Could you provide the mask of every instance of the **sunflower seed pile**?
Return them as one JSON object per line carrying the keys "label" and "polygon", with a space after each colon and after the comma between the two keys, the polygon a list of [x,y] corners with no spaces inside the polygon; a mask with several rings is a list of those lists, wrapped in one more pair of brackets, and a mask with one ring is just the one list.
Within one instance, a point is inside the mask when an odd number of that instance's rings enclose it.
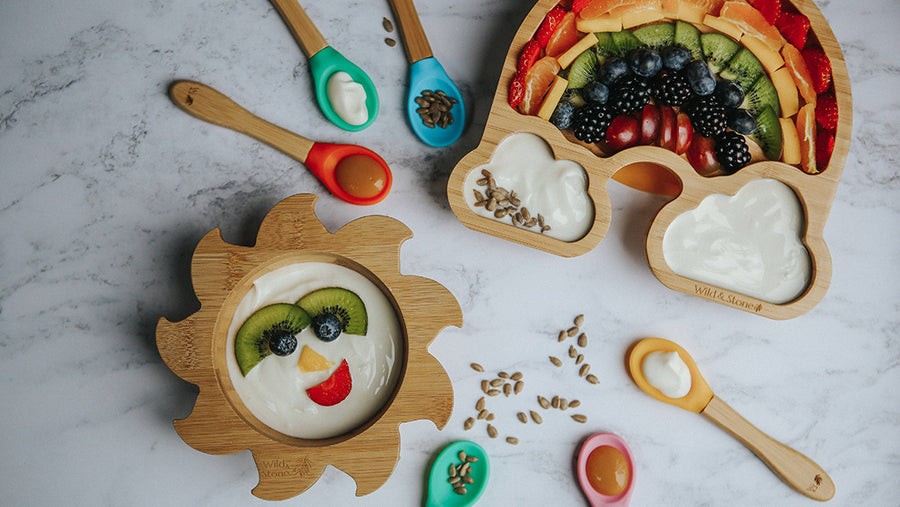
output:
{"label": "sunflower seed pile", "polygon": [[461,495],[467,494],[466,485],[474,485],[474,480],[471,474],[471,468],[480,460],[474,456],[469,456],[462,450],[458,452],[459,464],[450,463],[448,471],[449,475],[448,479],[448,483],[454,488],[454,492]]}
{"label": "sunflower seed pile", "polygon": [[476,184],[485,188],[483,193],[478,189],[473,189],[476,207],[484,206],[487,211],[492,212],[495,218],[502,220],[508,217],[514,226],[529,228],[538,227],[541,233],[551,230],[551,226],[546,223],[542,214],[533,215],[527,207],[521,206],[521,201],[518,197],[515,190],[511,190],[498,186],[490,171],[482,168],[481,173],[483,177],[477,180]]}
{"label": "sunflower seed pile", "polygon": [[[497,418],[495,414],[486,408],[488,397],[503,396],[507,397],[519,395],[525,387],[524,376],[519,370],[511,374],[500,370],[494,378],[486,378],[481,380],[481,390],[484,395],[479,398],[475,405],[476,415],[466,419],[463,428],[467,431],[473,428],[478,421],[483,420],[487,422],[486,430],[490,439],[499,437],[499,431],[493,422]],[[484,369],[479,363],[471,363],[470,367],[477,372],[484,373]],[[518,444],[518,438],[509,435],[506,440],[509,444],[514,445]]]}
{"label": "sunflower seed pile", "polygon": [[429,128],[445,128],[454,123],[453,116],[451,111],[454,104],[458,103],[458,100],[448,96],[441,90],[424,90],[414,100],[419,107],[416,111],[425,126]]}

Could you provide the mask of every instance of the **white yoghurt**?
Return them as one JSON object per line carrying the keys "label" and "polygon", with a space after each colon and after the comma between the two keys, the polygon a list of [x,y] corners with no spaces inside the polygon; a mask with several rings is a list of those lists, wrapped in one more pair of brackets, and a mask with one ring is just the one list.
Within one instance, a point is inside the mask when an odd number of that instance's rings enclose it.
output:
{"label": "white yoghurt", "polygon": [[[551,228],[543,234],[567,242],[578,241],[590,230],[594,220],[594,206],[587,192],[588,178],[582,166],[572,160],[556,160],[547,142],[537,135],[526,133],[518,133],[509,136],[498,145],[489,163],[469,171],[464,184],[464,196],[469,207],[478,215],[511,224],[511,215],[498,219],[483,206],[475,206],[475,189],[484,194],[487,187],[476,184],[477,180],[483,177],[481,170],[486,169],[491,172],[498,186],[515,192],[523,207],[528,208],[531,216],[535,217],[540,213]],[[524,229],[540,232],[540,226]]]}
{"label": "white yoghurt", "polygon": [[367,93],[360,83],[355,82],[347,72],[339,71],[330,76],[327,83],[327,94],[333,109],[338,116],[350,125],[361,125],[368,121],[368,110],[366,106]]}
{"label": "white yoghurt", "polygon": [[692,383],[690,370],[686,364],[675,351],[668,352],[654,351],[645,356],[641,365],[643,375],[647,382],[667,397],[677,399],[686,396],[690,391]]}
{"label": "white yoghurt", "polygon": [[721,193],[707,196],[697,208],[678,216],[666,230],[663,240],[663,252],[666,263],[675,273],[702,282],[776,304],[787,303],[802,295],[809,284],[811,273],[810,256],[801,239],[804,223],[803,212],[796,194],[786,185],[774,179],[760,179],[748,183],[733,197]]}
{"label": "white yoghurt", "polygon": [[[230,379],[242,402],[251,413],[270,428],[291,436],[314,439],[336,436],[357,428],[376,414],[386,403],[394,391],[401,369],[403,349],[401,325],[391,303],[380,289],[364,276],[348,268],[329,263],[310,262],[289,265],[265,274],[254,282],[252,287],[239,304],[229,327],[226,353]],[[257,309],[273,303],[293,303],[310,292],[325,287],[341,287],[355,292],[365,303],[368,319],[367,334],[363,336],[343,333],[333,342],[319,340],[310,326],[297,335],[298,344],[294,353],[283,357],[271,355],[262,360],[244,378],[234,356],[235,335],[242,324]],[[306,389],[317,385],[328,378],[346,358],[352,378],[352,391],[342,402],[330,407],[318,405],[307,396]],[[335,364],[326,371],[302,373],[298,367],[298,359],[305,344]]]}

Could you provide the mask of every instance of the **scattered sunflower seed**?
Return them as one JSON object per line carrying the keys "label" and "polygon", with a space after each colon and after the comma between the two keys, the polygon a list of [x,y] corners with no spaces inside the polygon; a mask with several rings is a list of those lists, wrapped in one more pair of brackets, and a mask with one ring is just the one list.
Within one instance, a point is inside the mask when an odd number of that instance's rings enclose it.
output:
{"label": "scattered sunflower seed", "polygon": [[484,409],[485,407],[485,398],[481,396],[475,406],[476,410],[480,411]]}
{"label": "scattered sunflower seed", "polygon": [[519,412],[517,415],[518,420],[523,423],[527,423],[527,415],[523,412]]}
{"label": "scattered sunflower seed", "polygon": [[502,371],[498,373],[498,377],[502,379],[507,379],[510,377],[508,373],[504,371]]}
{"label": "scattered sunflower seed", "polygon": [[554,356],[549,356],[549,359],[551,363],[558,367],[561,367],[562,365],[562,361]]}
{"label": "scattered sunflower seed", "polygon": [[[484,372],[484,369],[480,364],[476,363],[471,363],[470,366],[472,369],[478,372]],[[483,196],[480,196],[476,189],[476,196],[479,200],[483,200]]]}
{"label": "scattered sunflower seed", "polygon": [[579,330],[578,326],[573,326],[567,330],[567,335],[568,337],[572,337],[576,335],[577,334]]}
{"label": "scattered sunflower seed", "polygon": [[451,478],[453,478],[457,476],[457,470],[455,465],[451,464],[450,463],[449,469],[448,471]]}
{"label": "scattered sunflower seed", "polygon": [[584,320],[584,316],[585,315],[581,314],[577,316],[576,316],[574,320],[574,324],[579,327],[583,324]]}
{"label": "scattered sunflower seed", "polygon": [[513,390],[515,394],[520,394],[524,387],[524,381],[519,380],[515,382],[514,388]]}
{"label": "scattered sunflower seed", "polygon": [[580,368],[579,372],[579,376],[583,377],[588,374],[588,373],[590,369],[590,365],[586,363]]}
{"label": "scattered sunflower seed", "polygon": [[488,395],[493,397],[497,396],[501,394],[501,391],[497,389],[489,389],[487,393]]}
{"label": "scattered sunflower seed", "polygon": [[458,494],[463,495],[467,494],[467,491],[465,487],[459,486],[455,488],[454,487],[454,492]]}
{"label": "scattered sunflower seed", "polygon": [[483,392],[487,393],[490,388],[490,385],[488,380],[482,380],[481,383],[481,388]]}
{"label": "scattered sunflower seed", "polygon": [[585,333],[581,333],[578,338],[577,342],[579,346],[583,348],[586,347],[587,343],[587,337]]}
{"label": "scattered sunflower seed", "polygon": [[510,379],[514,381],[518,381],[522,379],[524,375],[520,372],[517,371],[511,375]]}
{"label": "scattered sunflower seed", "polygon": [[576,365],[580,365],[583,361],[584,359],[584,355],[579,353],[576,359]]}
{"label": "scattered sunflower seed", "polygon": [[512,392],[512,384],[507,383],[503,385],[503,392],[506,397],[508,397]]}
{"label": "scattered sunflower seed", "polygon": [[530,411],[530,415],[533,421],[537,424],[542,424],[543,421],[541,416],[537,413],[534,411]]}
{"label": "scattered sunflower seed", "polygon": [[587,381],[592,384],[599,384],[599,380],[596,376],[592,374],[588,374],[586,378]]}
{"label": "scattered sunflower seed", "polygon": [[385,44],[390,47],[394,47],[396,45],[396,41],[392,38],[389,37],[384,39]]}
{"label": "scattered sunflower seed", "polygon": [[570,417],[577,422],[582,423],[586,423],[588,419],[586,415],[579,414],[575,414]]}
{"label": "scattered sunflower seed", "polygon": [[496,438],[498,434],[498,431],[493,425],[489,424],[487,426],[487,432],[490,438]]}
{"label": "scattered sunflower seed", "polygon": [[551,405],[549,401],[545,398],[541,396],[538,396],[538,402],[541,407],[545,409],[549,409]]}
{"label": "scattered sunflower seed", "polygon": [[559,408],[559,396],[554,396],[551,401],[551,405],[553,409]]}
{"label": "scattered sunflower seed", "polygon": [[474,418],[470,417],[464,422],[464,428],[466,431],[470,430],[474,426],[475,420]]}
{"label": "scattered sunflower seed", "polygon": [[488,421],[493,421],[495,417],[494,413],[488,413],[488,414],[485,419]]}
{"label": "scattered sunflower seed", "polygon": [[505,381],[501,378],[497,378],[490,381],[490,385],[493,387],[498,387],[504,384]]}
{"label": "scattered sunflower seed", "polygon": [[581,403],[580,401],[576,399],[569,402],[569,407],[571,408],[575,408],[581,405]]}
{"label": "scattered sunflower seed", "polygon": [[474,479],[469,475],[467,475],[462,477],[462,482],[465,484],[472,484],[474,483]]}
{"label": "scattered sunflower seed", "polygon": [[568,336],[566,331],[564,330],[562,331],[560,331],[558,338],[558,342],[563,342]]}
{"label": "scattered sunflower seed", "polygon": [[565,410],[568,408],[568,402],[566,399],[562,398],[561,397],[559,405],[559,409],[564,411]]}
{"label": "scattered sunflower seed", "polygon": [[467,456],[467,461],[470,463],[478,462],[479,460],[476,456],[472,456],[471,455]]}
{"label": "scattered sunflower seed", "polygon": [[448,478],[448,482],[453,485],[457,484],[457,483],[461,482],[462,478],[456,475],[454,475]]}
{"label": "scattered sunflower seed", "polygon": [[488,412],[486,409],[481,409],[483,410],[480,410],[477,416],[477,419],[480,420],[487,418]]}
{"label": "scattered sunflower seed", "polygon": [[507,437],[506,440],[509,444],[516,445],[520,442],[519,441],[516,437]]}
{"label": "scattered sunflower seed", "polygon": [[577,349],[576,351],[575,347],[570,345],[568,352],[570,358],[576,358],[576,357],[578,354]]}
{"label": "scattered sunflower seed", "polygon": [[460,450],[458,454],[458,456],[459,460],[465,462],[467,454],[466,453],[464,450]]}
{"label": "scattered sunflower seed", "polygon": [[389,33],[393,32],[394,27],[392,23],[388,18],[384,17],[383,20],[383,26],[385,30]]}

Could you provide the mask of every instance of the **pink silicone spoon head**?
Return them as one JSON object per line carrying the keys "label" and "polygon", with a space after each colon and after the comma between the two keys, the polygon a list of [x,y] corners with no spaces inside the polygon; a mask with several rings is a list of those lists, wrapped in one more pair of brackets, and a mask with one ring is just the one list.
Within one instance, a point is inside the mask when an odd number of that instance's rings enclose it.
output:
{"label": "pink silicone spoon head", "polygon": [[[586,439],[581,446],[577,459],[576,469],[580,485],[591,506],[595,507],[604,506],[618,506],[625,507],[629,505],[635,482],[635,472],[633,458],[630,450],[622,438],[612,433],[597,433]],[[628,471],[628,476],[625,487],[620,493],[613,495],[602,494],[592,485],[588,469],[588,462],[591,455],[594,451],[604,446],[608,446],[616,450],[624,456]]]}

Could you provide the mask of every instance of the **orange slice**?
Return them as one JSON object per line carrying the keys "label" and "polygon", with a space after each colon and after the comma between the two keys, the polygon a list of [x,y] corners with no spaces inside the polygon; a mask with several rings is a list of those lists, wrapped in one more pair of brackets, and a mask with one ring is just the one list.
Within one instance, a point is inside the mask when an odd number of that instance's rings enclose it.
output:
{"label": "orange slice", "polygon": [[523,100],[518,106],[519,111],[527,115],[535,115],[557,74],[561,69],[555,57],[545,56],[536,62],[526,74],[525,79],[525,90]]}
{"label": "orange slice", "polygon": [[662,0],[594,0],[583,9],[579,14],[579,18],[587,20],[599,18],[614,11],[624,14],[630,12],[635,12],[645,10],[662,10]]}
{"label": "orange slice", "polygon": [[764,42],[774,51],[779,51],[784,43],[780,33],[777,28],[770,24],[756,8],[742,1],[732,0],[725,2],[722,6],[720,12],[719,17],[737,26],[745,33],[758,38]]}
{"label": "orange slice", "polygon": [[676,15],[677,19],[696,24],[701,24],[706,15],[717,16],[724,1],[725,0],[683,0],[678,3]]}
{"label": "orange slice", "polygon": [[575,21],[576,17],[575,13],[569,12],[562,19],[558,28],[554,31],[549,40],[545,49],[547,55],[555,57],[564,53],[576,43],[578,39],[578,32]]}
{"label": "orange slice", "polygon": [[806,103],[815,105],[816,101],[816,94],[812,84],[812,79],[807,66],[799,50],[791,44],[785,44],[781,50],[781,54],[785,62],[785,66],[788,68],[801,95]]}
{"label": "orange slice", "polygon": [[815,111],[815,106],[811,104],[806,104],[799,111],[796,122],[799,138],[801,161],[801,167],[805,173],[814,174],[819,172],[816,166],[815,145],[816,130]]}

